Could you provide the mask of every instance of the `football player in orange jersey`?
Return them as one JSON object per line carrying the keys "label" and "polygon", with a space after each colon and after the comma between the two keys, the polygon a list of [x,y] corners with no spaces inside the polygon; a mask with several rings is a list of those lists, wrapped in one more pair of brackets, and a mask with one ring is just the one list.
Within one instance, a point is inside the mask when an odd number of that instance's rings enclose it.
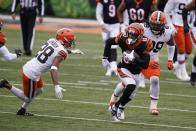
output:
{"label": "football player in orange jersey", "polygon": [[[185,6],[183,11],[182,14],[184,26],[184,32],[189,32],[189,27],[191,30],[190,31],[191,35],[191,39],[194,47],[196,50],[196,1],[194,0],[192,0],[190,3]],[[191,85],[194,85],[192,86],[196,85],[196,54],[195,54],[192,65],[191,76],[190,81]],[[189,23],[188,22],[187,18],[189,11],[191,11],[190,13],[192,17],[191,21],[190,19],[189,21],[190,23]],[[189,26],[189,25],[190,24],[190,27]],[[195,11],[192,11],[193,10]]]}
{"label": "football player in orange jersey", "polygon": [[117,66],[118,76],[120,80],[121,80],[125,87],[125,90],[124,90],[122,95],[118,101],[116,103],[109,107],[109,111],[111,114],[113,122],[114,121],[120,121],[117,115],[120,111],[124,109],[125,105],[134,97],[136,91],[137,91],[139,83],[139,75],[141,71],[141,69],[144,69],[148,67],[150,58],[149,52],[153,47],[152,41],[148,39],[143,37],[144,30],[143,26],[138,23],[132,23],[132,24],[128,26],[128,29],[126,33],[126,36],[121,33],[116,37],[115,38],[111,38],[106,41],[106,45],[104,50],[103,61],[103,65],[105,68],[109,64],[108,59],[109,54],[111,46],[114,44],[115,45],[119,45],[123,53],[122,59],[120,63]]}
{"label": "football player in orange jersey", "polygon": [[12,93],[22,100],[24,103],[20,109],[18,110],[17,115],[23,115],[32,116],[33,114],[29,112],[27,112],[27,108],[29,105],[35,98],[37,96],[43,92],[43,87],[42,74],[47,71],[50,70],[52,81],[54,85],[54,89],[56,94],[56,97],[61,99],[63,96],[62,91],[65,91],[65,89],[61,88],[58,82],[58,69],[60,65],[60,63],[66,59],[68,55],[68,53],[78,54],[82,54],[84,53],[79,50],[73,50],[67,49],[70,47],[74,44],[75,38],[74,32],[72,30],[65,28],[61,29],[57,31],[56,39],[54,38],[49,39],[41,48],[36,57],[35,57],[30,60],[23,66],[22,70],[23,90],[21,90],[10,84],[6,79],[2,79],[0,82],[0,88],[5,88],[9,89]]}
{"label": "football player in orange jersey", "polygon": [[3,25],[2,26],[2,21],[0,17],[0,52],[3,56],[3,57],[6,61],[10,61],[15,59],[19,57],[19,55],[20,57],[22,53],[20,49],[15,49],[15,53],[10,53],[7,47],[5,46],[6,42],[6,38],[4,34],[4,33],[1,32],[2,27]]}

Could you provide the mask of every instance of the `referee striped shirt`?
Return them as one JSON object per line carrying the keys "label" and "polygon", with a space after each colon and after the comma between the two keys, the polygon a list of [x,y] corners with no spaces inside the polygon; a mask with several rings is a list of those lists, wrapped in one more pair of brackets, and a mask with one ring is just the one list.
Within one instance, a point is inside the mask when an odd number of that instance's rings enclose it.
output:
{"label": "referee striped shirt", "polygon": [[38,13],[42,16],[44,16],[44,11],[45,9],[44,4],[44,0],[13,0],[11,11],[12,13],[16,11],[15,10],[18,4],[20,3],[20,7],[23,8],[31,9],[32,8],[36,8],[40,7],[42,9],[38,10],[41,11]]}

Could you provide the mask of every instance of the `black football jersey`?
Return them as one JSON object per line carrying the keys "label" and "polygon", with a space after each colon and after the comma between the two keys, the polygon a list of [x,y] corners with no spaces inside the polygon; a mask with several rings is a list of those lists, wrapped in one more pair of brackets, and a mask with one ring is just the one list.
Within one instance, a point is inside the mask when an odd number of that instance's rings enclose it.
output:
{"label": "black football jersey", "polygon": [[[153,44],[148,41],[151,41],[147,38],[143,38],[142,41],[138,41],[135,45],[131,46],[129,45],[126,37],[122,36],[118,37],[116,37],[115,42],[118,43],[119,47],[121,48],[122,52],[129,50],[131,51],[132,50],[138,54],[141,58],[143,57],[143,53],[145,50],[149,51],[153,48]],[[132,62],[128,64],[123,61],[123,58],[120,63],[116,66],[119,68],[125,68],[132,72],[131,73],[135,74],[139,74],[140,73],[142,68],[138,65],[137,64]]]}
{"label": "black football jersey", "polygon": [[136,22],[140,23],[144,21],[144,20],[148,20],[148,19],[150,12],[152,3],[153,5],[153,0],[139,0],[138,1],[140,1],[142,2],[137,2],[137,1],[137,0],[128,0],[124,0],[125,4],[126,4],[126,8],[128,12],[129,18],[129,24],[134,23],[132,22]]}
{"label": "black football jersey", "polygon": [[102,3],[103,7],[103,19],[104,23],[108,24],[112,24],[119,23],[118,20],[117,13],[117,9],[121,2],[121,0],[95,0],[98,2]]}

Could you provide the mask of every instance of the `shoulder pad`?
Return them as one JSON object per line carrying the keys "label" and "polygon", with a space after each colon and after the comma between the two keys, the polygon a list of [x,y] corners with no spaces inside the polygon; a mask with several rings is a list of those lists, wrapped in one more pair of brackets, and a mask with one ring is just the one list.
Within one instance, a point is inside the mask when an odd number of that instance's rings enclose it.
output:
{"label": "shoulder pad", "polygon": [[117,37],[115,39],[115,43],[118,44],[119,40],[123,37],[123,33],[119,33]]}
{"label": "shoulder pad", "polygon": [[5,33],[0,32],[0,43],[1,43],[5,44],[6,42],[6,38],[4,34]]}

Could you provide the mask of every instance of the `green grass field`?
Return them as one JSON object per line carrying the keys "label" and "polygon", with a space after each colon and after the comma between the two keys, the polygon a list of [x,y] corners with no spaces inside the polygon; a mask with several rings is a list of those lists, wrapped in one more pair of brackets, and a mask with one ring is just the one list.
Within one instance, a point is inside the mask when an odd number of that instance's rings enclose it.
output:
{"label": "green grass field", "polygon": [[[173,131],[196,130],[196,87],[192,87],[189,82],[184,82],[179,80],[173,75],[173,71],[167,71],[167,55],[166,44],[163,48],[160,55],[160,63],[161,69],[160,84],[161,90],[160,95],[159,106],[158,104],[160,114],[157,116],[153,116],[149,114],[149,105],[150,101],[149,92],[149,82],[146,78],[146,84],[147,88],[143,89],[144,88],[139,89],[136,96],[127,106],[125,112],[125,120],[118,123],[112,122],[108,110],[108,103],[115,87],[119,80],[117,76],[110,77],[105,77],[105,72],[101,65],[101,61],[103,50],[103,44],[100,35],[90,34],[76,34],[77,40],[77,48],[81,49],[86,55],[70,55],[62,64],[58,72],[60,86],[68,90],[62,94],[64,95],[63,100],[58,100],[55,95],[54,87],[53,87],[49,71],[43,75],[44,87],[44,93],[37,97],[28,108],[29,111],[35,113],[36,115],[32,117],[23,117],[15,115],[16,111],[20,108],[23,102],[14,96],[12,93],[5,89],[0,89],[0,131],[93,131]],[[23,56],[17,60],[10,62],[6,62],[2,60],[2,55],[0,55],[0,78],[6,78],[17,87],[21,89],[22,84],[21,73],[22,65],[28,60],[32,58],[30,57]],[[4,29],[3,30],[7,37],[7,46],[11,52],[16,48],[22,48],[20,30]],[[33,54],[35,55],[45,41],[52,37],[55,37],[55,32],[37,31],[36,33]],[[190,75],[191,66],[193,55],[191,55],[188,61],[187,68]],[[121,53],[119,49],[118,52],[118,60],[120,60]]]}

